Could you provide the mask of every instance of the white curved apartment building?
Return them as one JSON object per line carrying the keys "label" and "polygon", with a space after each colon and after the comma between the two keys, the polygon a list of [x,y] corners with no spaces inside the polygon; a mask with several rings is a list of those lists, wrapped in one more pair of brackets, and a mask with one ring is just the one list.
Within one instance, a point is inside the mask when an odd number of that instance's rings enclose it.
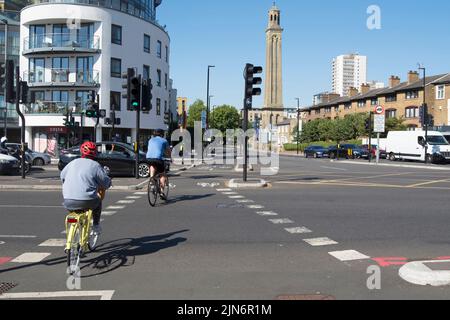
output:
{"label": "white curved apartment building", "polygon": [[[138,73],[151,78],[153,85],[153,109],[148,113],[141,113],[141,141],[145,141],[153,129],[166,129],[164,122],[164,112],[170,103],[171,82],[169,75],[169,65],[170,39],[168,33],[156,21],[156,8],[161,4],[161,0],[35,0],[35,4],[25,7],[21,13],[21,44],[20,71],[22,79],[28,82],[33,103],[22,106],[26,119],[26,140],[32,148],[57,153],[58,149],[66,147],[68,140],[73,144],[80,138],[81,130],[76,128],[72,133],[64,125],[65,116],[68,110],[73,111],[76,121],[80,123],[81,111],[86,109],[90,94],[94,89],[100,97],[100,109],[106,109],[108,118],[112,109],[116,109],[116,118],[121,118],[121,124],[116,126],[114,133],[120,135],[120,139],[125,142],[135,141],[136,112],[127,110],[126,101],[121,97],[123,80],[120,76],[130,67],[137,68]],[[102,118],[96,131],[97,140],[109,140],[111,126]],[[94,135],[95,123],[93,119],[84,119],[83,137],[92,139]]]}

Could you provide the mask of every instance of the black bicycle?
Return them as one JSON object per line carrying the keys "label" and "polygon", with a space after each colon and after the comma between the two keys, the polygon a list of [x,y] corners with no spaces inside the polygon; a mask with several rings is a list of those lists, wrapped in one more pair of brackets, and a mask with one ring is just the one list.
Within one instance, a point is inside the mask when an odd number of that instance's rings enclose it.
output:
{"label": "black bicycle", "polygon": [[[153,207],[155,207],[159,197],[160,198],[167,203],[168,199],[170,186],[169,179],[166,173],[165,172],[156,175],[149,180],[147,194],[148,194],[148,198],[149,204]],[[164,176],[166,181],[164,189],[161,189],[160,179]]]}

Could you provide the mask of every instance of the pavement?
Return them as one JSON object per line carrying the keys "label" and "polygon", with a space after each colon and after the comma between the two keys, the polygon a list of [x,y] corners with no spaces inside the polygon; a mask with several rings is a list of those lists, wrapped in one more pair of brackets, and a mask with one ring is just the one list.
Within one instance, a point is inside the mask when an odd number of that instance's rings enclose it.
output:
{"label": "pavement", "polygon": [[[365,166],[327,160],[286,157],[281,156],[278,174],[271,176],[260,176],[258,167],[248,175],[250,179],[265,179],[270,187],[259,189],[235,189],[225,186],[229,180],[241,178],[242,173],[235,172],[232,165],[203,165],[191,168],[171,178],[170,201],[151,208],[148,204],[145,190],[109,192],[104,204],[103,232],[98,250],[81,259],[81,278],[71,279],[66,273],[65,256],[61,245],[64,241],[64,213],[60,191],[50,190],[3,190],[0,194],[0,208],[2,219],[0,226],[0,282],[16,285],[3,294],[0,298],[19,299],[47,297],[77,299],[200,300],[274,300],[281,296],[325,295],[337,300],[407,300],[428,299],[449,300],[450,288],[443,281],[440,286],[420,285],[418,280],[433,279],[429,272],[450,271],[450,239],[448,209],[450,179],[446,172],[417,168]],[[414,271],[425,272],[416,262],[425,261],[428,273],[422,276]]]}

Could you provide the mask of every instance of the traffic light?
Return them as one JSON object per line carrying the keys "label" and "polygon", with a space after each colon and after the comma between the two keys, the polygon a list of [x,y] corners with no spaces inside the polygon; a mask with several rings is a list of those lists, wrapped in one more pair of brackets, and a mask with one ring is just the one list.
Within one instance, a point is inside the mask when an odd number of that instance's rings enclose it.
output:
{"label": "traffic light", "polygon": [[421,126],[423,127],[426,125],[430,125],[431,120],[428,111],[428,106],[429,105],[425,104],[420,107],[419,108],[419,118]]}
{"label": "traffic light", "polygon": [[143,81],[142,88],[142,105],[141,110],[144,112],[149,112],[152,108],[152,97],[153,99],[152,92],[153,86],[151,82],[151,79],[147,79],[149,80]]}
{"label": "traffic light", "polygon": [[6,97],[5,99],[7,103],[13,103],[15,102],[14,81],[14,61],[12,60],[7,60],[5,64],[5,62],[1,64],[1,76],[4,88],[5,88],[6,93]]}
{"label": "traffic light", "polygon": [[133,110],[138,111],[140,110],[141,100],[141,76],[136,76],[131,79],[130,88],[131,98],[130,96],[131,108]]}
{"label": "traffic light", "polygon": [[166,125],[170,125],[170,111],[166,111],[164,114],[164,124]]}
{"label": "traffic light", "polygon": [[369,118],[365,120],[365,128],[368,132],[370,129],[370,118]]}
{"label": "traffic light", "polygon": [[20,97],[19,102],[23,104],[27,104],[29,101],[29,90],[28,83],[24,81],[20,81]]}
{"label": "traffic light", "polygon": [[128,68],[126,73],[122,73],[122,78],[126,80],[126,82],[121,87],[125,90],[122,92],[122,98],[126,100],[127,101],[126,106],[127,106],[127,110],[132,110],[131,105],[131,81],[134,76],[135,78],[135,69],[131,68]]}
{"label": "traffic light", "polygon": [[99,110],[99,105],[96,98],[97,97],[96,92],[97,91],[91,91],[91,93],[89,96],[89,106],[85,114],[87,118],[98,118],[100,117]]}
{"label": "traffic light", "polygon": [[69,113],[66,113],[66,115],[64,121],[64,125],[65,127],[69,127]]}
{"label": "traffic light", "polygon": [[244,75],[245,81],[245,106],[244,106],[247,110],[251,110],[252,106],[253,96],[257,96],[261,95],[261,88],[253,86],[262,84],[262,78],[254,76],[263,72],[263,68],[259,66],[255,66],[251,64],[246,64]]}

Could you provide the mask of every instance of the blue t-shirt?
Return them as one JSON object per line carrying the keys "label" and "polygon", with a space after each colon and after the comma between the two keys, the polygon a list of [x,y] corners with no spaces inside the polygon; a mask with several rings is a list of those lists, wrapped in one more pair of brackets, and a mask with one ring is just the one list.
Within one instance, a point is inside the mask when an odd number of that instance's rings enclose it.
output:
{"label": "blue t-shirt", "polygon": [[163,138],[159,137],[155,137],[151,139],[150,138],[148,145],[147,159],[156,159],[163,160],[165,156],[165,153],[169,145],[167,140]]}

